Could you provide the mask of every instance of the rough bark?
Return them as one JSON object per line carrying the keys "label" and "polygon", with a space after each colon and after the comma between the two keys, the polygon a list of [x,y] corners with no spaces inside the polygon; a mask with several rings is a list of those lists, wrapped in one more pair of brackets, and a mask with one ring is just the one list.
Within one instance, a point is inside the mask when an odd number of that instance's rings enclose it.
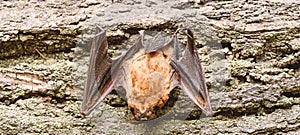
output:
{"label": "rough bark", "polygon": [[[300,31],[300,1],[278,1],[274,0],[260,1],[211,1],[198,3],[189,1],[167,2],[158,0],[136,1],[98,1],[88,0],[83,2],[33,1],[28,2],[16,1],[1,1],[0,40],[0,133],[6,134],[29,133],[74,134],[123,134],[253,134],[295,134],[300,132]],[[197,108],[193,106],[188,107],[189,115],[188,120],[176,119],[136,124],[132,119],[132,115],[126,106],[126,102],[122,101],[116,93],[110,94],[89,117],[84,117],[79,112],[84,81],[86,74],[89,55],[87,41],[92,35],[93,28],[97,25],[107,29],[111,55],[120,55],[121,45],[129,45],[140,30],[145,29],[149,31],[162,31],[170,35],[181,24],[191,27],[195,33],[201,61],[203,62],[213,106],[217,113],[214,117],[202,117]],[[190,102],[186,95],[179,95],[180,102]],[[180,42],[184,42],[184,37],[179,35]],[[181,113],[180,107],[173,106]]]}

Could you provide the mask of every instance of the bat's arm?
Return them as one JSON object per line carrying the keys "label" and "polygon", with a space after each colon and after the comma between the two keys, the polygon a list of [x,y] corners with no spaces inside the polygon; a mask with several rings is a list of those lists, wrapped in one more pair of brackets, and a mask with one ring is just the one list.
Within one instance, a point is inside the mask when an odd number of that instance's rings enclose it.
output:
{"label": "bat's arm", "polygon": [[193,33],[188,29],[187,28],[186,33],[188,40],[187,44],[182,54],[182,56],[177,59],[172,59],[171,64],[178,74],[179,74],[181,87],[184,91],[201,110],[207,115],[212,115],[213,113],[210,103],[210,99],[208,94],[208,90],[206,86],[204,74],[197,51],[197,47],[196,49]]}
{"label": "bat's arm", "polygon": [[88,71],[85,87],[81,111],[82,114],[86,115],[90,114],[92,110],[94,110],[97,105],[111,92],[116,82],[122,86],[124,83],[119,81],[120,77],[125,77],[125,79],[121,79],[121,81],[125,81],[126,77],[123,72],[122,72],[124,68],[122,68],[125,61],[133,57],[133,55],[139,51],[143,46],[143,31],[139,34],[141,35],[137,41],[125,54],[118,58],[114,60],[110,58],[107,51],[108,47],[107,39],[104,30],[100,28],[97,28],[96,33],[98,33],[93,39],[91,48],[91,52]]}
{"label": "bat's arm", "polygon": [[114,79],[112,78],[111,69],[112,61],[107,52],[108,48],[107,37],[106,39],[105,31],[102,29],[97,27],[96,31],[96,35],[93,39],[92,41],[90,58],[88,71],[87,78],[84,91],[83,100],[81,108],[81,113],[85,115],[88,115],[111,91],[114,83]]}

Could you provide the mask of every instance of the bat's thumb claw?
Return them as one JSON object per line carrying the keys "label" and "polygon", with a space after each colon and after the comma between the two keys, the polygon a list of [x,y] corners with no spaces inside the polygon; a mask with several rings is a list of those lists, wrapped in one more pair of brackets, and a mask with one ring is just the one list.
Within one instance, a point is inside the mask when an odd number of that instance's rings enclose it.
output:
{"label": "bat's thumb claw", "polygon": [[87,116],[89,113],[86,111],[81,111],[80,113],[85,116]]}
{"label": "bat's thumb claw", "polygon": [[144,35],[144,31],[146,30],[141,30],[140,29],[139,34],[143,36]]}
{"label": "bat's thumb claw", "polygon": [[218,111],[214,111],[210,110],[211,111],[206,111],[204,112],[206,116],[214,116],[217,112]]}

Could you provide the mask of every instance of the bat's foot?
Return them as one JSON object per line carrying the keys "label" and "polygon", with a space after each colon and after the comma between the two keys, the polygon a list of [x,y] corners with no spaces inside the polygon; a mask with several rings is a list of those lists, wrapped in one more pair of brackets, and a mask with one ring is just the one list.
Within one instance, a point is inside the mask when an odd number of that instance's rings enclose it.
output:
{"label": "bat's foot", "polygon": [[81,114],[85,116],[89,115],[89,112],[87,111],[80,111],[80,115]]}

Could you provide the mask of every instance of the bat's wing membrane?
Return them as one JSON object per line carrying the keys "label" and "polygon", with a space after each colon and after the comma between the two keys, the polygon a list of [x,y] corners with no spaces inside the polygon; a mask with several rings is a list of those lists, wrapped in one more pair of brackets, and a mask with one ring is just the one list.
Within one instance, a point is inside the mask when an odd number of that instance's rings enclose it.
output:
{"label": "bat's wing membrane", "polygon": [[169,45],[167,44],[166,43],[166,38],[163,37],[161,33],[159,33],[152,38],[146,41],[149,41],[144,44],[145,49],[145,53],[149,53],[157,51],[163,49],[163,47]]}
{"label": "bat's wing membrane", "polygon": [[201,65],[193,36],[193,33],[188,29],[187,28],[186,33],[188,37],[188,41],[186,46],[181,56],[177,58],[175,57],[172,59],[171,64],[178,74],[179,74],[180,78],[180,86],[196,105],[200,107],[206,115],[211,115],[213,114],[210,103],[208,92],[205,81],[203,70]]}
{"label": "bat's wing membrane", "polygon": [[85,87],[82,106],[81,105],[81,110],[82,114],[88,115],[96,106],[111,90],[112,79],[111,76],[111,69],[112,61],[107,52],[108,48],[108,45],[106,35],[104,30],[100,28],[97,27],[96,32],[96,36],[93,38],[91,48],[90,58],[88,72]]}
{"label": "bat's wing membrane", "polygon": [[119,69],[120,70],[121,65],[122,67],[123,62],[131,58],[137,53],[144,47],[143,44],[143,40],[144,32],[142,31],[140,31],[140,35],[139,37],[133,46],[129,48],[129,49],[125,54],[118,58],[114,60],[113,59],[112,71],[116,73],[116,71],[117,73]]}
{"label": "bat's wing membrane", "polygon": [[143,32],[137,41],[125,54],[118,58],[114,60],[110,58],[107,51],[108,49],[108,45],[106,35],[103,29],[97,27],[96,31],[96,35],[92,41],[90,58],[88,71],[87,78],[84,91],[83,102],[81,108],[81,114],[87,115],[111,92],[115,83],[121,74],[120,73],[120,68],[124,60],[130,59],[130,58],[143,47],[142,42]]}

